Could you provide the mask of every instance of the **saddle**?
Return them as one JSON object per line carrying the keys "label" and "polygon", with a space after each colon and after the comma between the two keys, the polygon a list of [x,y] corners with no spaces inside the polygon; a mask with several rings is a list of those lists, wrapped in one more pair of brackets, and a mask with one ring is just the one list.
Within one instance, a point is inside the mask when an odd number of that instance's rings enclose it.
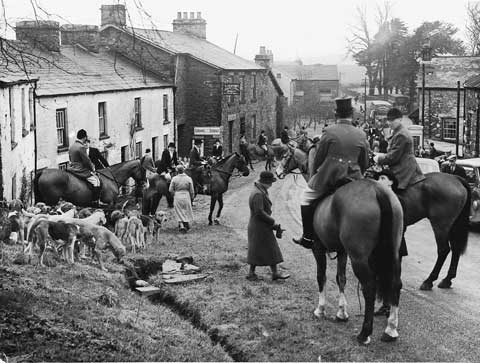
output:
{"label": "saddle", "polygon": [[263,148],[257,144],[255,146],[255,151],[258,156],[261,156],[266,157],[266,152],[264,148]]}

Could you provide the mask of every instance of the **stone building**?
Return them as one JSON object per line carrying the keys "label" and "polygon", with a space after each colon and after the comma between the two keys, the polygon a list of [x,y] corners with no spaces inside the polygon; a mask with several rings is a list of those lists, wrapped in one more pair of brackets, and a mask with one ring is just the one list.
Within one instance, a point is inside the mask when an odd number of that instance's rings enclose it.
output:
{"label": "stone building", "polygon": [[162,149],[174,138],[173,122],[174,116],[174,98],[173,85],[159,76],[140,68],[120,55],[98,48],[98,27],[70,25],[60,29],[58,22],[49,21],[43,22],[17,22],[16,31],[18,47],[22,49],[22,57],[25,62],[24,69],[18,70],[38,78],[35,107],[38,168],[49,167],[65,168],[69,161],[68,148],[75,141],[77,130],[86,129],[93,146],[98,148],[111,164],[142,156],[146,148],[151,148],[155,157],[159,157]]}
{"label": "stone building", "polygon": [[[418,87],[419,123],[422,124],[422,111],[424,115],[424,135],[426,139],[439,140],[447,142],[456,143],[457,135],[457,113],[459,116],[458,125],[460,149],[459,153],[469,157],[476,150],[478,156],[478,136],[475,143],[475,138],[478,121],[476,93],[478,93],[477,83],[474,78],[480,74],[480,57],[462,56],[437,56],[426,66],[425,79],[425,91],[422,90],[422,79],[423,75],[421,67],[417,79]],[[426,100],[423,104],[423,94]],[[458,92],[458,81],[460,87]]]}
{"label": "stone building", "polygon": [[102,19],[100,34],[102,46],[115,51],[135,62],[141,67],[173,80],[175,87],[175,108],[178,151],[180,156],[188,155],[194,138],[200,138],[204,140],[205,153],[209,153],[215,139],[219,138],[223,141],[226,152],[232,152],[237,150],[239,136],[242,132],[252,141],[257,138],[261,129],[265,130],[270,141],[277,136],[283,126],[283,93],[273,75],[269,69],[235,55],[206,40],[206,22],[199,13],[178,13],[173,23],[173,31],[126,27],[125,8],[121,3],[116,5],[101,5]]}
{"label": "stone building", "polygon": [[34,89],[36,85],[36,80],[21,74],[11,73],[7,74],[3,72],[0,76],[0,179],[0,191],[1,197],[7,200],[20,199],[24,202],[32,202],[32,187],[33,173],[35,166],[35,144],[34,133],[35,127],[34,104]]}

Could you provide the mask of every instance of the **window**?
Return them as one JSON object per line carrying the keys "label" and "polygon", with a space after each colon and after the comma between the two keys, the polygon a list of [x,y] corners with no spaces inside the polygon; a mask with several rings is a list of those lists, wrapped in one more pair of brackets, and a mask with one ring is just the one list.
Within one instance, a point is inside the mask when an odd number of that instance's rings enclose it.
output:
{"label": "window", "polygon": [[11,144],[12,150],[16,145],[16,139],[15,134],[16,128],[15,123],[15,119],[14,98],[14,92],[13,88],[9,88],[9,97],[10,117],[10,128]]}
{"label": "window", "polygon": [[137,142],[135,145],[135,158],[140,159],[142,156],[142,142]]}
{"label": "window", "polygon": [[256,140],[256,132],[257,126],[256,115],[252,115],[252,140]]}
{"label": "window", "polygon": [[245,101],[245,76],[243,75],[241,76],[240,77],[240,102],[244,103]]}
{"label": "window", "polygon": [[68,165],[68,162],[66,162],[58,164],[58,169],[62,170],[66,170]]}
{"label": "window", "polygon": [[[230,95],[228,99],[229,104],[230,103],[234,103],[235,101],[235,97],[234,95]],[[229,78],[229,82],[232,83],[234,83],[234,76],[230,76]]]}
{"label": "window", "polygon": [[26,94],[26,90],[24,86],[21,90],[21,98],[22,118],[22,136],[26,136],[29,132],[29,131],[26,124],[27,123],[26,119],[27,113]]}
{"label": "window", "polygon": [[456,139],[456,119],[454,118],[445,118],[441,121],[443,121],[443,125],[442,132],[443,139],[452,140]]}
{"label": "window", "polygon": [[56,117],[57,139],[57,143],[58,149],[63,149],[67,147],[68,147],[67,126],[66,113],[66,109],[57,109],[56,112]]}
{"label": "window", "polygon": [[121,162],[124,162],[128,160],[128,146],[122,146],[121,149]]}
{"label": "window", "polygon": [[134,119],[135,125],[134,123],[135,128],[142,128],[141,113],[141,98],[135,98],[134,101]]}
{"label": "window", "polygon": [[252,74],[252,100],[255,101],[256,101],[257,95],[256,77],[256,74]]}
{"label": "window", "polygon": [[106,109],[106,102],[99,102],[98,104],[98,108],[99,128],[99,134],[100,138],[104,137],[108,135],[107,130]]}
{"label": "window", "polygon": [[163,123],[165,124],[169,122],[168,111],[168,95],[163,95]]}
{"label": "window", "polygon": [[35,118],[34,111],[34,92],[33,88],[29,88],[29,111],[30,127],[30,131],[33,131],[34,129],[34,116]]}
{"label": "window", "polygon": [[12,200],[17,198],[17,187],[16,174],[14,174],[11,181],[12,188],[11,192],[12,198]]}

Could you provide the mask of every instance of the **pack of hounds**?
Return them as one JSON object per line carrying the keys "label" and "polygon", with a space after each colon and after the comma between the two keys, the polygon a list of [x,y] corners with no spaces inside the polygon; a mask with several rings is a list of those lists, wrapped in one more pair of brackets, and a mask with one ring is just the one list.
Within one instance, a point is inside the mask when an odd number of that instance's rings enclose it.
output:
{"label": "pack of hounds", "polygon": [[165,211],[157,211],[154,216],[142,215],[138,210],[138,206],[133,207],[128,205],[128,201],[110,212],[99,209],[86,208],[80,209],[68,202],[62,202],[52,208],[43,203],[38,203],[34,206],[25,209],[22,202],[17,199],[10,202],[0,202],[0,241],[7,241],[24,246],[23,252],[31,262],[34,247],[39,247],[39,264],[44,267],[44,256],[47,250],[52,250],[60,254],[67,263],[72,264],[78,259],[85,259],[88,250],[92,258],[97,260],[101,269],[106,270],[102,261],[101,251],[111,250],[119,263],[126,252],[126,245],[134,253],[145,248],[148,241],[159,242],[159,232],[167,217]]}

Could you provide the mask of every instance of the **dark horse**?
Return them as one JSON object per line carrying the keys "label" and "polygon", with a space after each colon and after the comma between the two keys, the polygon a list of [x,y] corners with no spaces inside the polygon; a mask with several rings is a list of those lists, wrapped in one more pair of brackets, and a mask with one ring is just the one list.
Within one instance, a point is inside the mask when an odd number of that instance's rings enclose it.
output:
{"label": "dark horse", "polygon": [[267,152],[259,146],[255,144],[251,144],[251,143],[247,145],[247,151],[251,159],[254,160],[266,161],[265,170],[271,170],[275,158],[281,158],[285,154],[288,149],[288,146],[280,142],[280,139],[275,139],[272,145],[267,145]]}
{"label": "dark horse", "polygon": [[[336,316],[339,321],[348,320],[344,290],[346,282],[346,267],[348,255],[350,256],[352,268],[361,285],[365,303],[364,322],[356,340],[362,344],[368,344],[373,330],[374,306],[376,296],[392,305],[391,311],[385,331],[382,337],[382,341],[394,341],[398,336],[398,307],[401,285],[400,275],[401,271],[399,251],[403,229],[403,213],[399,200],[390,189],[373,180],[364,179],[343,185],[332,194],[320,201],[314,215],[314,229],[318,238],[314,243],[313,252],[317,265],[317,280],[319,288],[319,302],[314,314],[318,317],[324,317],[326,301],[324,286],[326,281],[326,252],[337,252],[337,273],[336,280],[340,291],[339,306]],[[307,181],[306,167],[307,155],[298,148],[289,151],[277,169],[277,175],[281,178],[294,169],[300,167]]]}
{"label": "dark horse", "polygon": [[[37,201],[42,201],[50,205],[54,205],[61,199],[72,203],[78,206],[89,206],[92,201],[92,190],[88,187],[87,182],[66,171],[57,169],[46,169],[39,172],[34,180],[35,192]],[[138,160],[131,160],[108,167],[97,172],[101,180],[101,201],[112,205],[119,193],[119,188],[125,185],[126,181],[131,177],[135,180],[137,187],[143,184],[145,177],[145,173]]]}
{"label": "dark horse", "polygon": [[210,212],[208,217],[209,225],[212,225],[212,215],[217,201],[219,202],[219,206],[215,220],[215,224],[219,224],[218,217],[219,219],[223,208],[223,195],[228,189],[229,180],[232,174],[235,169],[239,170],[243,176],[249,176],[249,169],[244,157],[237,153],[234,153],[221,160],[211,168],[210,189],[211,201],[210,208]]}
{"label": "dark horse", "polygon": [[146,215],[154,215],[161,200],[164,195],[166,197],[169,208],[173,208],[173,198],[169,191],[169,184],[164,176],[157,174],[149,179],[149,187],[144,189],[143,194],[142,213]]}

